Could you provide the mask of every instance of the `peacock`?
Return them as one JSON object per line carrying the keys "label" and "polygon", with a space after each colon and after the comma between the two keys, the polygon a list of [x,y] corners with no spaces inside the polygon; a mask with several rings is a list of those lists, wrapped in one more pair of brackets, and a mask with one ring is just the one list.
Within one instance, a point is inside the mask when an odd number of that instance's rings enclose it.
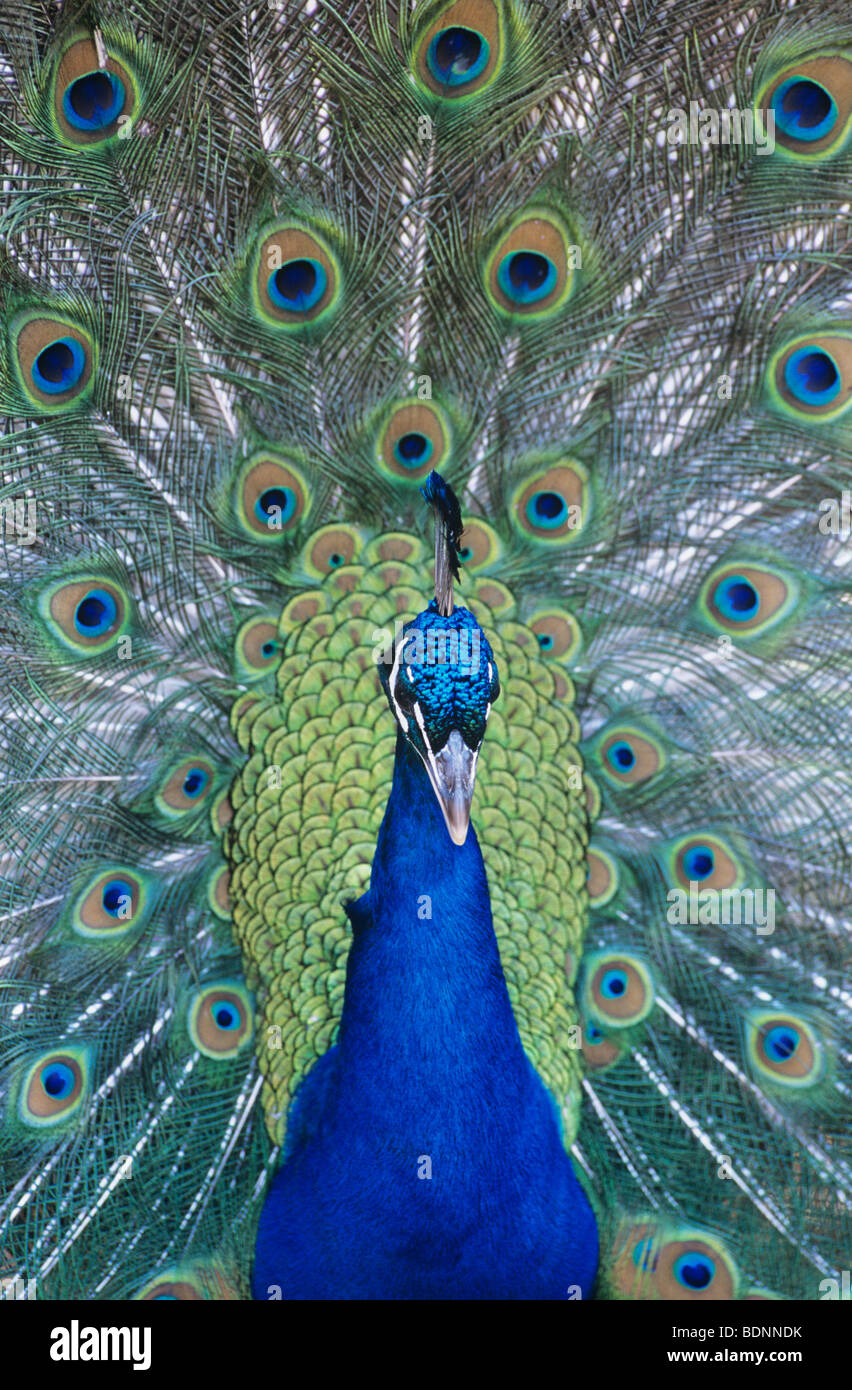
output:
{"label": "peacock", "polygon": [[849,995],[852,784],[848,762],[852,436],[852,20],[842,0],[531,0],[5,0],[0,41],[0,343],[3,751],[0,940],[0,1270],[5,1298],[182,1300],[315,1299],[814,1300],[839,1296],[852,1254]]}

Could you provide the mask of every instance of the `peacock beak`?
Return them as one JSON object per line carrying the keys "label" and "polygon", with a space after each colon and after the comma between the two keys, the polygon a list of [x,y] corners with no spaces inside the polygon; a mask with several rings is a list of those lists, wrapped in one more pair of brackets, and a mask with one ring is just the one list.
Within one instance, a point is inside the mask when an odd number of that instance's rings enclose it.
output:
{"label": "peacock beak", "polygon": [[435,753],[429,747],[425,763],[430,780],[441,807],[449,834],[454,843],[460,846],[465,843],[469,824],[475,777],[478,750],[471,750],[457,730],[453,730],[445,744],[439,752]]}

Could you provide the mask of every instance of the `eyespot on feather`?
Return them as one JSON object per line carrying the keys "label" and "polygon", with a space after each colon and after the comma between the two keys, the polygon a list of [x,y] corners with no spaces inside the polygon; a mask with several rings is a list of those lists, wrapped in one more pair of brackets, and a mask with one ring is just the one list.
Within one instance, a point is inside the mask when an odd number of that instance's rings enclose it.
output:
{"label": "eyespot on feather", "polygon": [[563,462],[533,474],[516,488],[512,498],[510,516],[514,527],[523,536],[549,546],[571,543],[579,535],[586,520],[590,502],[587,472],[583,466],[573,460]]}
{"label": "eyespot on feather", "polygon": [[566,610],[560,609],[539,610],[529,621],[530,627],[536,635],[541,655],[555,661],[570,663],[578,654],[582,641],[582,634],[576,618]]}
{"label": "eyespot on feather", "polygon": [[736,1267],[722,1243],[705,1232],[648,1221],[624,1224],[613,1248],[610,1279],[621,1297],[641,1301],[686,1301],[731,1300],[737,1297],[738,1279]]}
{"label": "eyespot on feather", "polygon": [[617,864],[614,858],[601,848],[590,845],[587,854],[587,887],[590,908],[601,908],[615,896],[619,883],[619,874]]}
{"label": "eyespot on feather", "polygon": [[80,1106],[88,1090],[89,1054],[84,1048],[71,1047],[46,1053],[30,1066],[21,1088],[18,1109],[21,1120],[30,1127],[49,1127],[68,1120]]}
{"label": "eyespot on feather", "polygon": [[217,917],[223,920],[230,920],[232,913],[232,905],[230,893],[231,874],[227,865],[223,865],[215,871],[210,880],[208,890],[208,901],[212,910]]}
{"label": "eyespot on feather", "polygon": [[728,563],[714,569],[703,584],[698,601],[698,613],[717,630],[726,632],[744,641],[760,638],[794,611],[800,596],[799,586],[794,577],[769,566],[756,563]]}
{"label": "eyespot on feather", "polygon": [[581,1047],[587,1068],[597,1071],[603,1071],[614,1065],[622,1056],[622,1049],[620,1045],[604,1035],[595,1022],[587,1021],[581,1027]]}
{"label": "eyespot on feather", "polygon": [[281,654],[277,623],[267,616],[260,616],[250,620],[241,626],[237,633],[235,654],[237,668],[248,678],[260,678],[280,664]]}
{"label": "eyespot on feather", "polygon": [[64,51],[57,66],[54,85],[53,114],[59,134],[64,142],[81,148],[100,145],[119,136],[126,119],[132,119],[138,108],[138,90],[135,78],[129,67],[108,50],[103,64],[93,39],[86,36],[73,42]]}
{"label": "eyespot on feather", "polygon": [[584,964],[584,977],[586,981],[584,992],[586,1007],[593,1018],[605,1022],[607,1029],[633,1026],[646,1018],[653,1007],[655,992],[653,982],[647,967],[636,958],[622,953],[608,953],[588,958]]}
{"label": "eyespot on feather", "polygon": [[550,315],[561,308],[570,296],[574,283],[574,267],[579,255],[570,241],[566,230],[553,214],[541,212],[520,217],[500,239],[486,262],[485,280],[490,300],[500,312],[513,317],[533,319]]}
{"label": "eyespot on feather", "polygon": [[100,576],[90,576],[56,583],[43,591],[38,598],[38,609],[49,630],[76,656],[98,655],[115,645],[129,627],[131,607],[128,595],[115,583]]}
{"label": "eyespot on feather", "polygon": [[766,1010],[750,1014],[746,1021],[747,1049],[753,1072],[760,1081],[770,1080],[776,1086],[794,1090],[812,1087],[820,1081],[825,1071],[825,1050],[815,1030],[805,1018],[790,1012]]}
{"label": "eyespot on feather", "polygon": [[454,4],[445,6],[428,22],[417,43],[414,60],[414,71],[419,84],[431,95],[455,102],[478,95],[490,85],[498,74],[503,64],[504,36],[501,13],[493,0],[459,0]]}
{"label": "eyespot on feather", "polygon": [[324,578],[335,571],[354,562],[361,552],[362,544],[360,533],[353,527],[340,524],[332,524],[319,529],[310,539],[305,549],[303,560],[305,568],[312,576]]}
{"label": "eyespot on feather", "polygon": [[682,888],[688,890],[692,883],[703,889],[721,890],[739,888],[745,880],[745,871],[737,853],[718,836],[707,831],[681,837],[670,845],[667,854],[670,877]]}
{"label": "eyespot on feather", "polygon": [[148,901],[148,891],[145,877],[136,871],[119,865],[113,865],[99,871],[94,881],[82,890],[72,910],[70,922],[75,933],[91,940],[113,940],[126,934],[144,919]]}
{"label": "eyespot on feather", "polygon": [[496,531],[487,523],[478,518],[470,518],[465,521],[459,551],[460,564],[469,572],[476,572],[487,568],[498,560],[502,552],[502,544]]}
{"label": "eyespot on feather", "polygon": [[182,760],[176,768],[168,775],[156,797],[158,808],[168,816],[183,815],[197,810],[209,796],[214,787],[215,769],[206,758],[188,758]]}
{"label": "eyespot on feather", "polygon": [[59,413],[69,408],[78,408],[85,400],[93,383],[96,358],[94,340],[79,324],[51,313],[30,314],[13,319],[11,327],[12,357],[19,383],[29,403],[42,413]]}
{"label": "eyespot on feather", "polygon": [[253,1033],[253,1009],[248,992],[238,982],[226,981],[218,984],[208,986],[201,990],[190,1006],[188,1025],[193,1044],[206,1056],[216,1060],[225,1060],[238,1054],[251,1040]]}
{"label": "eyespot on feather", "polygon": [[256,257],[254,279],[256,301],[260,314],[267,322],[292,330],[317,322],[328,315],[339,299],[341,282],[339,266],[328,245],[315,233],[297,225],[289,225],[269,231],[262,239]]}
{"label": "eyespot on feather", "polygon": [[774,116],[776,145],[785,153],[804,161],[816,161],[834,153],[847,143],[852,113],[852,61],[839,55],[826,55],[811,58],[781,70],[763,88],[756,102],[757,109],[771,111]]}
{"label": "eyespot on feather", "polygon": [[629,724],[614,726],[609,726],[597,740],[596,747],[601,772],[610,784],[628,787],[649,781],[665,766],[666,756],[662,746],[645,731],[641,731]]}
{"label": "eyespot on feather", "polygon": [[241,527],[257,541],[279,543],[281,536],[296,529],[308,513],[310,492],[302,473],[288,460],[267,454],[253,456],[239,471],[235,488],[235,512]]}
{"label": "eyespot on feather", "polygon": [[661,1298],[674,1301],[726,1301],[735,1298],[736,1284],[735,1267],[719,1245],[697,1237],[667,1241],[660,1250],[654,1275],[655,1282]]}
{"label": "eyespot on feather", "polygon": [[798,337],[774,354],[769,365],[770,394],[777,405],[787,414],[800,419],[808,418],[816,423],[833,420],[845,413],[852,403],[852,336],[840,333],[821,332]]}
{"label": "eyespot on feather", "polygon": [[449,449],[450,431],[446,416],[435,404],[417,401],[406,401],[393,407],[377,441],[377,462],[382,471],[393,477],[418,486],[433,469],[440,470],[445,464]]}

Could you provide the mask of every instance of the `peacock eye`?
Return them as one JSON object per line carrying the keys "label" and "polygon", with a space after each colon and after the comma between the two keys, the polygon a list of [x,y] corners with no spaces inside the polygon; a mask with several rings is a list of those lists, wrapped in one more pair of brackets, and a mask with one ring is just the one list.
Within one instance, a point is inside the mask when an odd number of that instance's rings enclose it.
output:
{"label": "peacock eye", "polygon": [[721,615],[728,620],[735,622],[745,622],[755,617],[759,610],[760,598],[757,590],[753,584],[743,576],[734,574],[728,576],[720,582],[716,589],[712,600]]}
{"label": "peacock eye", "polygon": [[776,122],[782,133],[800,141],[817,141],[830,134],[838,119],[838,108],[830,92],[819,81],[799,75],[793,75],[780,84],[772,97],[771,106]]}
{"label": "peacock eye", "polygon": [[456,25],[439,30],[432,39],[427,50],[427,61],[431,74],[439,84],[449,87],[459,87],[475,80],[484,70],[488,63],[490,52],[489,44],[483,35],[473,29]]}
{"label": "peacock eye", "polygon": [[557,268],[548,256],[527,250],[517,250],[506,256],[500,261],[497,272],[498,283],[505,296],[514,303],[521,305],[534,304],[552,293],[557,283]]}
{"label": "peacock eye", "polygon": [[328,316],[338,302],[341,286],[339,266],[331,249],[319,236],[305,226],[290,225],[271,230],[261,239],[256,255],[253,283],[256,307],[266,321],[282,327],[298,331],[309,324],[317,326]]}
{"label": "peacock eye", "polygon": [[409,432],[401,436],[393,446],[393,455],[404,468],[420,468],[428,461],[434,451],[434,447],[431,440],[421,432]]}
{"label": "peacock eye", "polygon": [[148,885],[144,875],[114,864],[107,871],[102,870],[94,876],[87,875],[72,907],[70,925],[75,932],[90,941],[117,941],[144,920],[148,894]]}
{"label": "peacock eye", "polygon": [[269,487],[258,495],[254,508],[255,514],[262,523],[270,527],[283,528],[292,518],[296,510],[298,501],[295,491],[288,487]]}
{"label": "peacock eye", "polygon": [[296,258],[286,262],[270,274],[267,287],[271,301],[279,307],[293,313],[304,313],[315,307],[326,292],[328,279],[325,269],[318,259],[310,258]]}
{"label": "peacock eye", "polygon": [[628,986],[628,979],[626,973],[621,970],[610,970],[603,975],[599,986],[602,994],[607,998],[613,999],[620,998],[625,994]]}
{"label": "peacock eye", "polygon": [[538,644],[543,651],[552,651],[554,646],[554,638],[552,634],[542,632],[537,635]]}
{"label": "peacock eye", "polygon": [[801,1040],[799,1032],[793,1027],[789,1025],[776,1025],[767,1032],[763,1040],[763,1050],[769,1062],[782,1063],[787,1062],[796,1053]]}
{"label": "peacock eye", "polygon": [[827,405],[839,395],[842,383],[839,368],[833,357],[825,349],[812,345],[806,345],[793,352],[788,358],[784,368],[784,382],[795,399],[806,405],[817,406]]}
{"label": "peacock eye", "polygon": [[104,885],[102,892],[102,907],[109,916],[117,919],[122,912],[126,915],[132,903],[133,897],[133,885],[126,880],[118,879],[113,879]]}
{"label": "peacock eye", "polygon": [[73,389],[80,381],[86,368],[86,355],[82,344],[70,336],[65,336],[50,343],[43,348],[33,362],[31,369],[32,378],[36,388],[48,395],[54,395]]}
{"label": "peacock eye", "polygon": [[95,131],[112,124],[124,107],[126,98],[124,84],[116,74],[103,70],[99,70],[85,74],[74,81],[66,88],[62,100],[63,113],[70,126],[81,131]]}
{"label": "peacock eye", "polygon": [[711,847],[703,845],[696,845],[687,849],[683,856],[683,870],[690,881],[701,881],[707,878],[713,873],[715,866],[715,856]]}
{"label": "peacock eye", "polygon": [[105,590],[97,589],[89,592],[77,605],[74,612],[74,624],[77,631],[81,636],[92,638],[101,636],[112,628],[118,616],[118,608],[115,598]]}
{"label": "peacock eye", "polygon": [[62,1100],[71,1094],[76,1082],[76,1077],[70,1066],[64,1063],[56,1062],[48,1065],[41,1071],[40,1078],[41,1084],[46,1094],[53,1100]]}
{"label": "peacock eye", "polygon": [[211,1010],[213,1018],[217,1027],[226,1031],[230,1031],[240,1027],[241,1017],[239,1010],[231,1003],[227,1001],[220,1001]]}
{"label": "peacock eye", "polygon": [[533,525],[540,528],[549,529],[563,525],[568,515],[568,506],[565,498],[556,492],[548,491],[535,492],[527,502],[526,511],[527,517]]}
{"label": "peacock eye", "polygon": [[30,1070],[24,1082],[19,1103],[19,1114],[26,1124],[34,1126],[47,1126],[67,1120],[80,1105],[86,1092],[89,1064],[86,1052],[82,1049],[70,1049],[66,1052],[49,1054],[41,1057]]}
{"label": "peacock eye", "polygon": [[715,1260],[699,1251],[688,1251],[678,1256],[673,1265],[673,1274],[679,1284],[690,1291],[699,1292],[706,1290],[715,1278],[716,1270]]}
{"label": "peacock eye", "polygon": [[192,799],[199,797],[208,785],[210,779],[208,773],[202,768],[192,768],[187,774],[182,785],[183,794]]}
{"label": "peacock eye", "polygon": [[628,771],[635,765],[636,757],[630,745],[624,740],[618,740],[607,749],[607,757],[613,768],[617,771]]}

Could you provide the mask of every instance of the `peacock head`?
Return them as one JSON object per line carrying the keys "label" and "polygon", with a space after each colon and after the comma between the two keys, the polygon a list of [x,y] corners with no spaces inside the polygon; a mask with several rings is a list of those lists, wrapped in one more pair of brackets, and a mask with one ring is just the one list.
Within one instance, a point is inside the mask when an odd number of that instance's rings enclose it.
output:
{"label": "peacock head", "polygon": [[442,811],[449,835],[458,846],[466,842],[478,756],[493,703],[499,694],[498,670],[490,645],[470,610],[455,606],[450,613],[442,613],[437,599],[401,630],[392,652],[379,668],[382,685],[405,739],[422,761]]}

